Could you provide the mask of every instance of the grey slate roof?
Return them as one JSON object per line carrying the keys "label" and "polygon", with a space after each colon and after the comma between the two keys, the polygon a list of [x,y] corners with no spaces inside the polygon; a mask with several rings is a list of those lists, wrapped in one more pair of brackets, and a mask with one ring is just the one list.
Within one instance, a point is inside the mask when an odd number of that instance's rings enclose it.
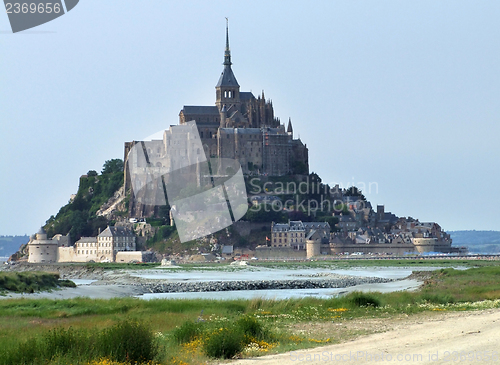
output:
{"label": "grey slate roof", "polygon": [[125,227],[122,227],[108,226],[104,231],[100,233],[98,237],[119,237],[134,236],[134,233],[129,229]]}
{"label": "grey slate roof", "polygon": [[252,92],[240,92],[239,95],[240,95],[240,99],[241,101],[245,101],[250,99],[255,98],[255,97]]}
{"label": "grey slate roof", "polygon": [[239,85],[236,79],[230,66],[226,65],[222,73],[216,86],[217,87],[226,86],[239,87]]}
{"label": "grey slate roof", "polygon": [[273,225],[272,230],[274,232],[285,232],[289,230],[289,226],[288,224],[278,223]]}
{"label": "grey slate roof", "polygon": [[183,113],[191,115],[192,114],[197,114],[201,115],[204,114],[208,114],[219,115],[219,111],[217,107],[218,106],[184,106],[182,110]]}
{"label": "grey slate roof", "polygon": [[325,222],[303,222],[303,225],[308,229],[330,229],[330,227],[329,223]]}
{"label": "grey slate roof", "polygon": [[97,237],[82,237],[75,243],[97,243]]}
{"label": "grey slate roof", "polygon": [[310,240],[313,236],[314,234],[315,236],[316,230],[311,230],[307,236],[306,235],[306,240]]}

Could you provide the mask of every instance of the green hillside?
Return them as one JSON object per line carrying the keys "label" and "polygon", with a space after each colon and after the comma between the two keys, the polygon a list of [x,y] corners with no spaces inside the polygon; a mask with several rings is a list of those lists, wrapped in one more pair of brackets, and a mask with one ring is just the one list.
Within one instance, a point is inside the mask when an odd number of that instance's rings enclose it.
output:
{"label": "green hillside", "polygon": [[108,201],[123,184],[123,161],[118,159],[105,161],[101,174],[99,176],[96,171],[91,170],[80,178],[79,188],[75,198],[60,209],[56,216],[51,216],[47,221],[44,227],[49,237],[51,237],[56,234],[70,234],[72,243],[84,236],[97,236],[99,229],[104,230],[110,222],[106,218],[95,215],[96,213],[103,204]]}

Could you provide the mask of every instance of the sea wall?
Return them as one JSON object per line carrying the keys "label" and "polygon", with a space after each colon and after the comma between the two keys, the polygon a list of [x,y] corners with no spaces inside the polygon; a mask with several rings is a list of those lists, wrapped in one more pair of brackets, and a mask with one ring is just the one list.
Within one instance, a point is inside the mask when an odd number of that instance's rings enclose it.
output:
{"label": "sea wall", "polygon": [[280,259],[302,259],[300,260],[306,259],[306,250],[295,250],[291,248],[287,247],[276,248],[268,247],[257,247],[255,250],[255,257],[262,259],[273,259],[271,260]]}
{"label": "sea wall", "polygon": [[143,284],[140,285],[146,293],[162,293],[185,292],[204,292],[225,291],[248,290],[296,289],[336,288],[343,288],[362,284],[377,283],[384,283],[394,281],[391,279],[372,277],[362,277],[340,276],[338,278],[332,279],[305,279],[283,280],[266,280],[244,281],[220,281],[198,282],[174,282]]}

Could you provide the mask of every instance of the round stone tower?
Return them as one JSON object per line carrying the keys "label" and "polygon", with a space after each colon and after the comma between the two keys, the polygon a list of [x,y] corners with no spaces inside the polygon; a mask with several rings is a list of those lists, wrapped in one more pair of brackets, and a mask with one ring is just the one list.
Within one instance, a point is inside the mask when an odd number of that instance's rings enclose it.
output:
{"label": "round stone tower", "polygon": [[310,239],[306,240],[306,250],[307,258],[309,259],[316,256],[319,256],[321,252],[321,241],[319,240]]}
{"label": "round stone tower", "polygon": [[47,234],[42,226],[38,232],[37,232],[35,240],[30,240],[28,246],[29,254],[28,258],[28,262],[33,263],[53,263],[57,262],[58,245],[58,241],[49,239],[47,238]]}

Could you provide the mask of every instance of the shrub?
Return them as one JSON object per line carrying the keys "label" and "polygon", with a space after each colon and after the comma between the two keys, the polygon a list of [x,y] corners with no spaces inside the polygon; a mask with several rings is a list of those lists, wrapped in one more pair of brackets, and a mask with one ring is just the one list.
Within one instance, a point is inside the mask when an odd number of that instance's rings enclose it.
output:
{"label": "shrub", "polygon": [[202,322],[198,322],[186,321],[179,327],[174,330],[173,335],[174,341],[179,344],[186,343],[192,341],[201,334],[202,330],[201,325],[202,327]]}
{"label": "shrub", "polygon": [[246,316],[242,316],[235,324],[237,330],[241,331],[244,335],[258,339],[262,339],[266,334],[264,329],[261,323],[257,321],[254,317]]}
{"label": "shrub", "polygon": [[373,296],[373,295],[366,293],[355,293],[350,299],[351,303],[358,307],[369,307],[367,306],[375,307],[379,307],[380,305],[380,300]]}
{"label": "shrub", "polygon": [[0,365],[16,365],[27,364],[34,365],[52,363],[51,361],[57,361],[54,363],[71,363],[75,360],[95,360],[101,358],[105,358],[115,361],[131,363],[140,363],[154,360],[159,353],[159,347],[152,331],[145,325],[129,321],[124,321],[102,331],[98,331],[94,334],[84,330],[64,329],[60,328],[52,330],[40,336],[36,336],[7,349],[0,349]]}
{"label": "shrub", "polygon": [[424,293],[421,297],[424,301],[435,304],[445,304],[454,303],[455,301],[454,297],[450,295]]}
{"label": "shrub", "polygon": [[98,346],[101,346],[101,354],[115,361],[144,362],[153,360],[159,354],[159,347],[152,331],[146,326],[140,323],[127,320],[119,323],[103,332]]}
{"label": "shrub", "polygon": [[203,348],[204,352],[208,357],[229,359],[234,357],[242,351],[245,345],[245,341],[243,333],[233,328],[221,328],[215,331],[206,338],[203,344]]}

